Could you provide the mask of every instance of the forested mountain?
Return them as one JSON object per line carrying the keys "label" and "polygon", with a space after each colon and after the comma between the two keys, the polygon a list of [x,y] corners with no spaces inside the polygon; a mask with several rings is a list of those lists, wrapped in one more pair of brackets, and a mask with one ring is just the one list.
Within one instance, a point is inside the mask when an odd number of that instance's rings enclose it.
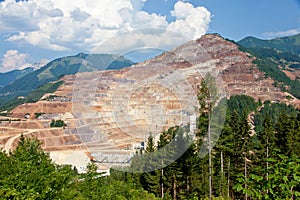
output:
{"label": "forested mountain", "polygon": [[262,40],[252,37],[248,37],[238,42],[241,50],[248,52],[252,55],[256,57],[255,63],[261,71],[265,72],[266,75],[271,78],[275,81],[275,86],[280,87],[284,91],[286,91],[298,98],[300,98],[300,84],[299,80],[300,60],[300,34],[297,35],[269,40]]}
{"label": "forested mountain", "polygon": [[268,40],[263,40],[253,37],[247,37],[239,41],[238,44],[247,48],[256,48],[271,49],[283,52],[288,52],[293,54],[298,55],[300,54],[300,34],[299,34],[292,36],[284,37]]}
{"label": "forested mountain", "polygon": [[124,58],[115,55],[101,54],[85,54],[81,53],[74,56],[70,56],[56,59],[50,62],[43,67],[37,70],[27,74],[21,78],[16,80],[10,84],[0,90],[0,105],[16,97],[21,96],[25,96],[34,90],[43,85],[52,81],[57,81],[61,77],[65,75],[74,74],[78,72],[85,72],[101,70],[110,69],[119,69],[130,66],[133,62]]}
{"label": "forested mountain", "polygon": [[33,71],[34,71],[34,69],[29,67],[30,68],[28,68],[21,70],[15,70],[8,72],[4,73],[0,73],[0,88],[4,87],[8,85],[18,79]]}

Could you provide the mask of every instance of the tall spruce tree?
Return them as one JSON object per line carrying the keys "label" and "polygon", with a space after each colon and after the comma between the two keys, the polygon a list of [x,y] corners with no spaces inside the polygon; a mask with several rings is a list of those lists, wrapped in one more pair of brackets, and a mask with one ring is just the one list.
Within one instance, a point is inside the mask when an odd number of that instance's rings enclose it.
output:
{"label": "tall spruce tree", "polygon": [[145,155],[143,155],[144,162],[145,162],[144,171],[147,171],[141,175],[141,183],[144,189],[154,194],[155,194],[155,196],[159,197],[161,193],[160,190],[160,173],[159,168],[160,164],[158,160],[157,154],[155,154],[156,148],[157,148],[155,144],[154,138],[152,134],[151,133],[149,137],[148,138],[145,151]]}
{"label": "tall spruce tree", "polygon": [[235,124],[235,122],[237,126],[238,118],[238,116],[236,112],[234,114],[229,112],[227,112],[226,116],[226,120],[222,131],[219,139],[214,149],[215,149],[216,153],[214,163],[216,163],[215,166],[215,174],[216,172],[214,183],[215,181],[215,193],[219,196],[230,198],[230,194],[231,176],[232,172],[231,171],[231,158],[233,158],[234,152],[235,143],[234,142],[233,130],[236,129]]}
{"label": "tall spruce tree", "polygon": [[283,153],[285,153],[289,151],[288,148],[287,139],[287,135],[288,137],[291,126],[290,128],[289,116],[284,112],[285,113],[280,113],[277,123],[275,127],[275,132],[277,140],[276,141],[276,145],[279,150]]}

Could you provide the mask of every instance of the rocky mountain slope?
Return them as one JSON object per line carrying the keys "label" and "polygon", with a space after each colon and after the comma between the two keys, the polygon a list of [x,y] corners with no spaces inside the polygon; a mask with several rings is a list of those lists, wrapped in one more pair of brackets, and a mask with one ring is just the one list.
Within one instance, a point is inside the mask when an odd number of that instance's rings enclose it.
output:
{"label": "rocky mountain slope", "polygon": [[[132,155],[150,133],[154,135],[174,125],[184,125],[188,123],[194,125],[198,111],[197,92],[202,79],[209,72],[214,78],[222,97],[238,94],[245,94],[262,101],[266,100],[286,102],[290,104],[299,105],[298,99],[282,89],[274,86],[275,81],[258,68],[253,62],[256,58],[246,52],[240,51],[238,45],[222,38],[221,36],[208,34],[198,39],[187,43],[147,61],[119,70],[85,72],[74,75],[68,75],[61,78],[64,82],[56,92],[44,95],[39,102],[20,105],[11,111],[11,118],[3,117],[0,126],[0,141],[3,147],[7,150],[14,147],[17,141],[17,135],[21,133],[39,138],[43,143],[45,150],[50,151],[59,163],[76,157],[76,152],[82,156],[85,151],[87,156],[81,160],[88,158],[99,161],[103,168],[117,164],[129,162]],[[53,120],[62,119],[68,126],[61,128],[50,128],[49,124]],[[79,167],[84,165],[80,162]]]}

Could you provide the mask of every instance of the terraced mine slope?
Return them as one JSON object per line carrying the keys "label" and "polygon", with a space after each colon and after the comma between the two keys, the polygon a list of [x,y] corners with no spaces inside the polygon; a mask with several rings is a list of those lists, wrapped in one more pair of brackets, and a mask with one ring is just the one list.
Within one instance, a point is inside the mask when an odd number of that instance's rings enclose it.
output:
{"label": "terraced mine slope", "polygon": [[[212,74],[220,91],[220,97],[238,94],[245,94],[261,100],[284,101],[298,106],[298,98],[286,99],[288,94],[273,86],[274,81],[266,76],[252,62],[254,58],[248,54],[239,50],[237,45],[217,35],[206,35],[195,41],[192,41],[152,59],[121,70],[95,71],[66,76],[62,79],[64,83],[55,93],[45,95],[42,100],[36,103],[21,105],[11,111],[11,118],[4,117],[0,119],[0,142],[5,151],[15,147],[18,136],[22,133],[26,136],[35,136],[43,142],[43,148],[48,151],[56,162],[76,165],[78,169],[82,169],[90,159],[96,160],[101,169],[107,169],[112,166],[129,163],[131,157],[137,149],[142,147],[142,142],[151,134],[155,135],[171,126],[190,124],[193,129],[198,112],[197,91],[203,77],[208,73]],[[60,128],[50,128],[50,122],[54,120],[63,120],[68,126]]]}

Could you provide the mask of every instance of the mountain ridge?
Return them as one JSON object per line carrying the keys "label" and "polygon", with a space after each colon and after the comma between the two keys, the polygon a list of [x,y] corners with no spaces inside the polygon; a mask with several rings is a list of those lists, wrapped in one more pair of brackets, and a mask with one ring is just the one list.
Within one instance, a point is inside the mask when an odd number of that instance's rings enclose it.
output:
{"label": "mountain ridge", "polygon": [[0,88],[4,87],[10,84],[16,80],[24,76],[29,73],[34,71],[34,68],[30,67],[20,70],[14,70],[7,72],[0,73]]}
{"label": "mountain ridge", "polygon": [[108,54],[86,54],[80,53],[74,56],[69,56],[55,59],[39,69],[33,71],[18,79],[13,82],[8,86],[6,86],[0,90],[0,105],[10,100],[19,96],[25,96],[34,90],[43,85],[52,81],[57,81],[61,76],[71,74],[75,74],[78,72],[90,71],[110,69],[118,69],[129,66],[135,63],[125,58],[116,55]]}
{"label": "mountain ridge", "polygon": [[296,34],[296,35],[281,37],[266,40],[257,38],[252,36],[249,36],[237,42],[239,44],[247,48],[252,48],[256,47],[265,48],[276,49],[285,52],[287,51],[288,52],[298,55],[300,54],[300,34]]}
{"label": "mountain ridge", "polygon": [[254,62],[260,70],[264,72],[266,75],[274,80],[274,84],[282,90],[290,93],[300,99],[300,70],[300,34],[296,35],[268,40],[262,40],[252,37],[248,37],[238,42],[241,50],[247,52],[256,57],[256,59]]}

